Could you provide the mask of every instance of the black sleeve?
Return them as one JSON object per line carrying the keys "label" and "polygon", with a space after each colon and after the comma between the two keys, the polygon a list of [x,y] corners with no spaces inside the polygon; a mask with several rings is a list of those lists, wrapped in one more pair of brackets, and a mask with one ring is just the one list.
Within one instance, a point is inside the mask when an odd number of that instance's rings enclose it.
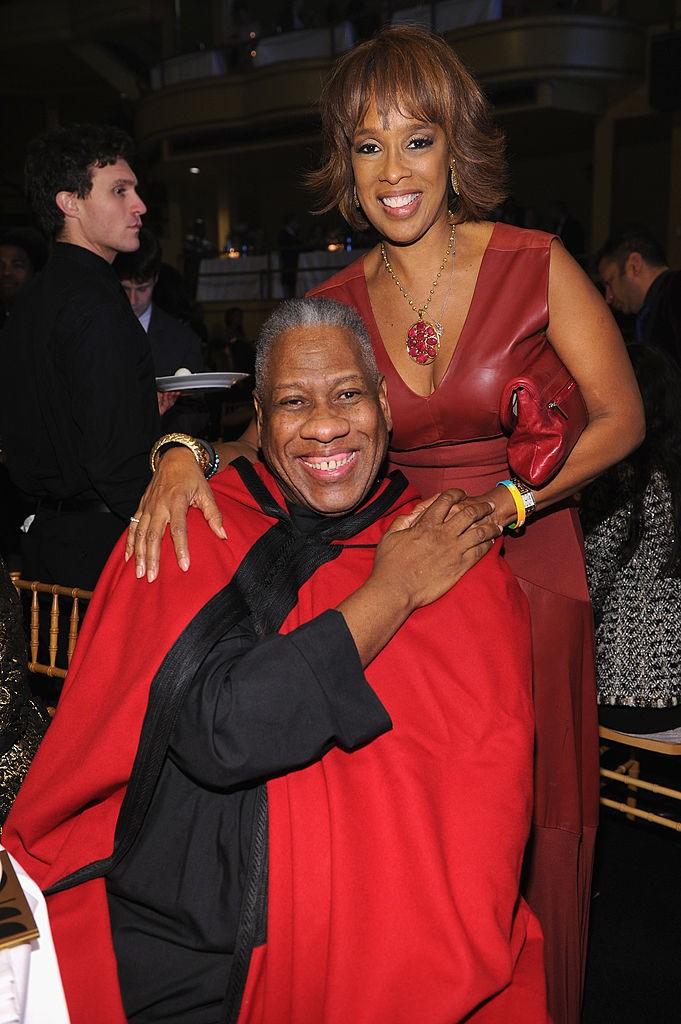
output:
{"label": "black sleeve", "polygon": [[333,745],[349,750],[369,742],[392,727],[389,716],[365,678],[355,643],[340,612],[330,610],[290,633],[258,640],[247,622],[239,625],[218,643],[198,671],[172,732],[169,755],[181,770],[205,786],[227,790],[293,770],[320,758]]}
{"label": "black sleeve", "polygon": [[151,354],[146,336],[131,312],[113,299],[94,309],[88,307],[79,314],[77,329],[73,330],[63,351],[63,367],[70,391],[72,416],[80,432],[79,459],[93,488],[114,513],[125,519],[131,514],[150,478],[148,450],[160,431]]}

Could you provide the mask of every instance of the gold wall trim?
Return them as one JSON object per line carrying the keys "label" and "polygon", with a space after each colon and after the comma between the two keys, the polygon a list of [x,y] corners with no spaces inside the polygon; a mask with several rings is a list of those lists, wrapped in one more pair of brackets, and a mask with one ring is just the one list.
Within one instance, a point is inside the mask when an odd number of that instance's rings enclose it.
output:
{"label": "gold wall trim", "polygon": [[[641,75],[644,68],[645,33],[637,26],[614,18],[560,15],[509,19],[485,23],[447,34],[451,46],[487,86],[508,83],[540,83],[547,80],[569,80],[589,86]],[[174,136],[218,129],[239,130],[261,125],[264,130],[280,121],[294,123],[315,114],[322,83],[332,62],[328,57],[279,63],[246,74],[218,76],[175,84],[147,95],[139,104],[136,123],[137,140],[143,147]]]}
{"label": "gold wall trim", "polygon": [[641,75],[644,69],[646,34],[639,26],[610,17],[570,15],[514,18],[484,23],[451,33],[446,37],[455,51],[484,83],[526,82],[549,77],[576,78],[593,82]]}
{"label": "gold wall trim", "polygon": [[138,105],[136,120],[136,136],[139,144],[143,146],[173,135],[198,132],[221,128],[243,129],[260,124],[264,127],[278,121],[295,121],[316,113],[321,85],[331,63],[329,59],[312,59],[278,64],[242,75],[226,75],[179,83],[148,94]]}

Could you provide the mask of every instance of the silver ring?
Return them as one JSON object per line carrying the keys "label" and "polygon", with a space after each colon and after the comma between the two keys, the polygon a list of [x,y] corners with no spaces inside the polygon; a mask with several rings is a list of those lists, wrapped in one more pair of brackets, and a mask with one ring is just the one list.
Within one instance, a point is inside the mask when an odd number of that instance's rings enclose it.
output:
{"label": "silver ring", "polygon": [[132,523],[139,524],[140,521],[141,520],[133,516],[130,517],[130,522]]}

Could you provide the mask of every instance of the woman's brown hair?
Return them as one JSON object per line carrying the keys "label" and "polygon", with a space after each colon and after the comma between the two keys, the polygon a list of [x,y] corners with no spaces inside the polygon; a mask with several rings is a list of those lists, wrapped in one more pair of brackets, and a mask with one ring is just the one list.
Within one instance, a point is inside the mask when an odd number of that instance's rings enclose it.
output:
{"label": "woman's brown hair", "polygon": [[361,44],[339,58],[323,88],[320,102],[324,153],[322,166],[307,175],[307,183],[320,197],[317,213],[325,213],[337,206],[351,227],[361,230],[367,227],[367,220],[353,202],[354,181],[351,163],[352,137],[373,98],[380,114],[383,119],[393,110],[439,125],[445,133],[450,154],[455,159],[459,188],[458,197],[450,196],[458,221],[482,219],[506,198],[506,169],[503,134],[494,121],[489,104],[472,76],[442,38],[419,27],[397,26],[384,28],[371,40]]}

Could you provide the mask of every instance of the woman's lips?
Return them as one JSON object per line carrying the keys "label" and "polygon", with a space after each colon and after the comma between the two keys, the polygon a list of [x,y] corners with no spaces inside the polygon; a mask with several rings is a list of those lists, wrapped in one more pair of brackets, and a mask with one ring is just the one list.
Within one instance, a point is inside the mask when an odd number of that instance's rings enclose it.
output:
{"label": "woman's lips", "polygon": [[419,205],[422,196],[422,192],[412,192],[396,195],[388,195],[377,198],[382,209],[388,216],[399,219],[411,215]]}

